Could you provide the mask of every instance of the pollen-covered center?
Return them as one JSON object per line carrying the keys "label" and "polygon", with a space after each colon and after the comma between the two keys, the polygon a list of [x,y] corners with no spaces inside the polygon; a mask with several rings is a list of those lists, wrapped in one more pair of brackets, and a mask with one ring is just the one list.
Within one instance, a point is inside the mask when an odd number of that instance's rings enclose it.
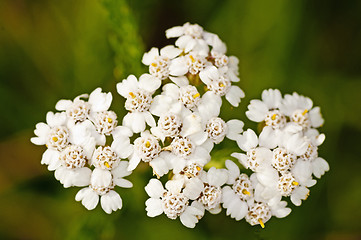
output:
{"label": "pollen-covered center", "polygon": [[280,176],[277,187],[282,196],[290,196],[292,192],[299,184],[299,183],[295,181],[295,179],[292,175],[291,173],[285,173]]}
{"label": "pollen-covered center", "polygon": [[144,162],[148,162],[157,157],[161,150],[161,147],[158,141],[153,135],[149,134],[147,134],[147,135],[139,137],[134,141],[134,148],[135,150],[139,156]]}
{"label": "pollen-covered center", "polygon": [[90,188],[92,188],[97,194],[101,196],[104,195],[109,192],[109,191],[114,189],[115,185],[113,181],[112,181],[110,185],[108,186],[100,185],[100,184],[98,185],[90,184]]}
{"label": "pollen-covered center", "polygon": [[311,124],[309,118],[308,110],[307,109],[305,110],[298,110],[294,111],[292,115],[291,116],[291,121],[298,124],[299,125],[304,128],[308,128]]}
{"label": "pollen-covered center", "polygon": [[212,186],[214,185],[209,185],[208,183],[204,183],[204,188],[202,192],[201,191],[201,195],[198,200],[208,209],[213,209],[219,205],[221,201],[222,196],[222,192],[220,187]]}
{"label": "pollen-covered center", "polygon": [[111,111],[105,111],[101,112],[98,112],[95,117],[94,122],[96,129],[100,134],[109,135],[110,135],[112,131],[116,128],[117,124],[117,116],[115,112]]}
{"label": "pollen-covered center", "polygon": [[172,193],[168,191],[166,191],[161,198],[161,202],[162,208],[167,217],[171,219],[176,219],[180,214],[184,212],[188,204],[188,199],[181,193]]}
{"label": "pollen-covered center", "polygon": [[211,53],[211,57],[213,58],[214,64],[216,67],[220,68],[228,65],[229,61],[229,58],[225,55],[223,54],[212,50]]}
{"label": "pollen-covered center", "polygon": [[265,123],[267,126],[271,126],[274,129],[280,129],[284,127],[286,123],[286,119],[285,115],[284,115],[278,110],[272,110],[268,112],[265,118]]}
{"label": "pollen-covered center", "polygon": [[194,150],[194,146],[190,139],[189,139],[186,137],[175,137],[171,144],[172,153],[178,156],[183,157],[189,156],[193,151]]}
{"label": "pollen-covered center", "polygon": [[81,122],[87,119],[88,116],[90,111],[90,104],[80,99],[78,99],[73,102],[73,103],[66,111],[67,116],[72,119],[73,119],[74,122]]}
{"label": "pollen-covered center", "polygon": [[290,169],[294,164],[296,160],[296,156],[293,154],[286,151],[286,149],[282,148],[277,148],[273,150],[272,165],[276,170],[282,173],[284,173]]}
{"label": "pollen-covered center", "polygon": [[184,30],[184,34],[192,37],[197,39],[201,38],[203,33],[203,29],[200,25],[196,24],[192,24],[186,23],[183,27]]}
{"label": "pollen-covered center", "polygon": [[181,118],[177,115],[173,113],[166,113],[162,115],[161,115],[158,121],[158,126],[166,137],[174,137],[178,135],[180,131],[182,126],[182,122]]}
{"label": "pollen-covered center", "polygon": [[216,80],[212,80],[211,82],[207,84],[207,88],[216,94],[220,96],[224,96],[228,91],[231,86],[231,83],[229,79],[225,76],[220,76],[220,78]]}
{"label": "pollen-covered center", "polygon": [[207,122],[206,127],[206,132],[208,133],[208,137],[213,140],[213,142],[217,144],[221,142],[224,138],[227,133],[228,126],[227,125],[225,122],[225,121],[218,117],[213,117]]}
{"label": "pollen-covered center", "polygon": [[199,177],[202,170],[203,169],[202,166],[196,163],[191,163],[183,168],[183,170],[179,173],[182,175],[184,175],[189,178]]}
{"label": "pollen-covered center", "polygon": [[119,165],[120,159],[114,151],[108,146],[100,146],[94,151],[92,159],[92,163],[95,167],[103,169],[109,170],[113,169]]}
{"label": "pollen-covered center", "polygon": [[84,167],[87,161],[87,160],[84,154],[82,147],[74,145],[70,145],[64,149],[60,154],[59,160],[63,163],[61,164],[67,168],[71,169]]}
{"label": "pollen-covered center", "polygon": [[257,169],[260,165],[259,160],[257,157],[257,153],[256,148],[253,148],[248,151],[247,152],[247,160],[248,168],[252,170],[253,171],[257,171]]}
{"label": "pollen-covered center", "polygon": [[303,155],[300,156],[301,159],[308,160],[310,161],[316,159],[318,156],[318,147],[314,145],[311,143],[310,142],[306,151]]}
{"label": "pollen-covered center", "polygon": [[197,74],[205,68],[207,61],[205,57],[203,56],[193,54],[189,54],[186,56],[188,69],[189,73],[193,74],[193,75]]}
{"label": "pollen-covered center", "polygon": [[195,86],[189,85],[185,86],[180,87],[179,92],[179,99],[184,105],[186,107],[189,109],[192,109],[196,107],[200,101],[200,94]]}
{"label": "pollen-covered center", "polygon": [[47,143],[47,147],[50,148],[55,149],[59,151],[63,150],[69,143],[68,139],[69,137],[69,133],[67,128],[63,126],[56,126],[52,128],[51,129],[48,136]]}
{"label": "pollen-covered center", "polygon": [[262,228],[264,228],[264,224],[271,218],[271,211],[270,209],[266,203],[258,202],[257,203],[249,208],[249,212],[248,213],[245,217],[245,220],[253,226],[259,224],[260,224]]}
{"label": "pollen-covered center", "polygon": [[127,110],[131,112],[144,112],[149,110],[152,101],[152,97],[151,93],[148,92],[143,90],[136,90],[138,91],[129,92],[125,105],[126,110]]}
{"label": "pollen-covered center", "polygon": [[253,197],[253,187],[251,182],[249,178],[246,174],[241,174],[236,180],[233,185],[233,187],[232,187],[235,193],[239,196],[241,200],[247,200]]}
{"label": "pollen-covered center", "polygon": [[150,74],[162,80],[168,78],[169,74],[169,66],[170,62],[169,58],[161,56],[158,56],[149,66],[149,70]]}

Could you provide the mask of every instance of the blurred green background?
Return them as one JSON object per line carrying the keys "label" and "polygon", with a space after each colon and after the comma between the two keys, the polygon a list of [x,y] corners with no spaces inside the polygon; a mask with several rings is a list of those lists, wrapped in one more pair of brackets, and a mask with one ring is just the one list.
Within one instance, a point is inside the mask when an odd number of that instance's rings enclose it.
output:
{"label": "blurred green background", "polygon": [[[218,1],[214,0],[182,1],[152,0],[81,0],[75,1],[27,0],[0,0],[0,102],[1,106],[0,123],[0,239],[279,239],[361,239],[361,167],[360,150],[361,128],[361,1],[313,0],[296,1],[276,0],[271,1],[263,0]],[[112,91],[114,98],[112,108],[121,116],[125,114],[122,109],[123,99],[115,92],[115,84],[132,73],[138,76],[148,69],[140,63],[143,53],[153,47],[162,47],[175,41],[165,39],[165,29],[188,22],[200,24],[206,30],[218,34],[228,47],[228,55],[236,55],[240,60],[240,85],[247,94],[239,108],[231,112],[230,105],[224,104],[225,118],[239,118],[246,122],[246,128],[257,126],[246,120],[244,112],[250,99],[259,98],[264,88],[278,88],[284,93],[298,92],[313,99],[315,105],[320,106],[326,122],[321,131],[326,134],[326,140],[319,150],[319,154],[329,162],[331,169],[311,190],[311,196],[299,208],[294,207],[289,217],[282,219],[271,218],[264,229],[249,226],[244,220],[237,222],[225,216],[225,211],[215,216],[207,213],[194,230],[182,226],[179,220],[172,221],[164,216],[148,218],[144,209],[144,202],[147,198],[144,188],[151,174],[150,169],[140,167],[129,179],[136,185],[130,190],[118,189],[124,204],[123,209],[110,215],[105,214],[99,206],[93,211],[88,211],[79,203],[73,200],[78,188],[64,189],[40,163],[41,156],[46,147],[32,145],[30,141],[36,122],[45,121],[45,112],[54,110],[55,103],[61,98],[72,99],[79,94],[88,93],[100,85],[105,91]],[[227,151],[227,145],[220,146]]]}

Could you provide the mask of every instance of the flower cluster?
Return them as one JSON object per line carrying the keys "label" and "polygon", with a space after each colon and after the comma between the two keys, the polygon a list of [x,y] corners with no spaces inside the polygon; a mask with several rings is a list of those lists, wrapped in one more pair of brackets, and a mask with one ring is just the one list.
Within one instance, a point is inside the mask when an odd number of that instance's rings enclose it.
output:
{"label": "flower cluster", "polygon": [[[170,45],[161,49],[153,48],[143,55],[142,63],[149,67],[149,72],[138,77],[131,75],[116,85],[117,91],[125,100],[126,114],[119,125],[116,113],[109,110],[112,100],[112,93],[103,93],[99,87],[89,95],[81,95],[72,100],[60,100],[56,105],[57,113],[48,112],[47,123],[38,123],[34,132],[36,136],[30,140],[35,144],[48,146],[40,163],[48,165],[49,171],[55,171],[55,177],[66,187],[85,187],[78,192],[75,198],[90,210],[96,207],[100,199],[102,207],[107,214],[122,207],[122,201],[114,186],[132,188],[131,182],[122,178],[129,175],[141,164],[149,165],[155,175],[144,188],[149,197],[145,204],[148,217],[154,217],[163,213],[170,219],[179,218],[183,225],[192,229],[204,215],[206,210],[215,215],[226,209],[226,214],[237,220],[244,218],[252,225],[259,224],[263,226],[273,216],[280,218],[287,216],[291,210],[283,198],[290,196],[291,202],[298,206],[309,194],[308,188],[316,183],[312,176],[319,178],[330,168],[326,161],[318,156],[317,150],[326,137],[315,129],[324,124],[319,107],[313,107],[311,99],[295,94],[282,96],[278,90],[265,90],[262,94],[262,100],[252,100],[246,113],[248,119],[260,123],[262,130],[258,136],[251,128],[243,132],[244,123],[238,119],[225,120],[220,117],[222,103],[224,99],[237,108],[245,92],[234,83],[239,82],[238,71],[238,58],[226,55],[226,46],[216,34],[206,32],[200,25],[187,23],[165,31],[168,38],[176,38],[175,45]],[[209,166],[214,145],[222,142],[225,138],[236,142],[243,153],[232,153],[244,167],[253,171],[253,175],[242,174],[237,164],[230,160],[225,161],[226,168],[220,169]]]}
{"label": "flower cluster", "polygon": [[[46,123],[38,123],[34,132],[36,137],[31,138],[31,142],[37,145],[46,145],[47,149],[44,153],[42,157],[41,163],[47,165],[49,171],[54,171],[55,178],[61,182],[65,188],[74,186],[79,187],[85,187],[78,192],[76,196],[76,201],[81,201],[84,206],[90,210],[96,207],[100,199],[101,205],[105,212],[110,213],[122,208],[122,201],[118,193],[114,191],[115,186],[126,188],[132,187],[132,183],[122,178],[131,174],[128,170],[128,161],[121,160],[128,157],[132,151],[129,138],[132,135],[130,130],[121,126],[117,126],[117,116],[114,112],[109,110],[112,101],[112,97],[111,93],[103,93],[101,88],[96,88],[89,96],[86,94],[76,97],[73,101],[69,100],[59,100],[56,106],[57,113],[48,112],[46,118]],[[111,145],[106,144],[106,138],[113,137],[113,141]]]}

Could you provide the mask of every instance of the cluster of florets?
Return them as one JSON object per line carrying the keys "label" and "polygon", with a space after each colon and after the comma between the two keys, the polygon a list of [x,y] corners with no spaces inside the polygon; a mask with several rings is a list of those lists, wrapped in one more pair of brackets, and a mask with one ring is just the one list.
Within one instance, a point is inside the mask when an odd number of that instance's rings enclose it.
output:
{"label": "cluster of florets", "polygon": [[[112,97],[111,93],[103,93],[101,89],[97,88],[90,95],[84,94],[77,97],[73,100],[59,100],[55,107],[59,112],[48,112],[46,118],[46,123],[38,123],[34,132],[36,137],[31,138],[32,143],[39,145],[46,145],[47,149],[44,153],[42,157],[41,163],[47,165],[49,171],[54,171],[55,178],[61,182],[65,188],[72,187],[86,187],[79,191],[75,197],[77,201],[81,201],[86,208],[90,210],[96,207],[100,199],[101,205],[105,212],[110,213],[122,208],[122,200],[119,195],[115,190],[115,186],[126,188],[132,187],[132,183],[122,178],[132,174],[127,170],[129,161],[121,160],[128,158],[132,151],[129,138],[132,135],[130,130],[121,126],[117,126],[118,121],[115,112],[109,110],[112,101]],[[107,139],[112,138],[113,140],[111,144],[107,144]]]}
{"label": "cluster of florets", "polygon": [[[285,197],[290,197],[291,202],[297,206],[301,205],[302,200],[306,200],[309,195],[309,188],[317,183],[313,177],[320,178],[329,168],[328,163],[322,158],[318,156],[318,147],[324,142],[325,136],[315,129],[321,127],[324,121],[320,113],[320,107],[313,107],[312,99],[293,93],[292,95],[286,94],[283,98],[279,90],[270,89],[262,91],[262,100],[251,100],[246,116],[252,121],[257,122],[263,127],[258,137],[253,130],[247,129],[237,140],[237,145],[246,153],[232,153],[233,157],[237,158],[244,167],[253,171],[251,178],[253,189],[251,193],[254,198],[244,218],[252,225],[258,224],[263,225],[271,216],[282,217],[287,216],[292,209],[285,208],[286,202],[281,200]],[[227,201],[236,198],[236,194],[231,193]],[[231,209],[227,209],[232,214],[235,210],[231,204]],[[261,205],[263,210],[257,210]],[[229,167],[233,165],[228,162]]]}
{"label": "cluster of florets", "polygon": [[[290,196],[293,203],[298,206],[308,195],[308,188],[316,183],[312,176],[320,177],[328,168],[328,163],[317,155],[317,148],[326,138],[315,129],[324,123],[319,108],[312,108],[312,100],[296,94],[282,97],[278,90],[263,91],[262,101],[252,100],[246,115],[252,120],[262,124],[263,129],[259,137],[251,130],[243,131],[243,122],[236,119],[226,121],[220,117],[223,96],[232,106],[237,107],[244,96],[243,91],[233,83],[239,82],[237,57],[226,55],[226,46],[217,35],[205,31],[199,25],[186,23],[182,26],[174,27],[166,31],[167,38],[177,38],[174,46],[169,45],[161,49],[153,48],[143,56],[142,62],[149,67],[149,72],[138,77],[131,75],[117,84],[117,92],[125,98],[125,108],[127,112],[119,126],[116,114],[109,110],[112,100],[111,93],[102,93],[100,87],[88,95],[84,94],[73,100],[60,100],[56,105],[57,113],[48,112],[47,123],[37,123],[33,143],[48,146],[42,160],[65,187],[76,186],[83,187],[75,197],[88,209],[95,208],[100,198],[102,207],[107,214],[122,207],[121,197],[113,190],[117,186],[130,188],[133,184],[122,178],[129,175],[141,164],[149,165],[155,177],[150,180],[145,189],[150,198],[145,203],[148,216],[154,217],[163,213],[170,219],[180,218],[183,225],[192,229],[204,215],[206,210],[213,214],[221,213],[222,205],[228,215],[237,220],[244,218],[252,225],[259,224],[263,226],[273,216],[285,218],[291,211],[282,197]],[[237,153],[233,154],[245,168],[250,168],[254,172],[250,177],[241,171],[231,159],[225,162],[226,169],[218,169],[209,166],[213,146],[222,142],[226,138],[236,142],[245,154]]]}

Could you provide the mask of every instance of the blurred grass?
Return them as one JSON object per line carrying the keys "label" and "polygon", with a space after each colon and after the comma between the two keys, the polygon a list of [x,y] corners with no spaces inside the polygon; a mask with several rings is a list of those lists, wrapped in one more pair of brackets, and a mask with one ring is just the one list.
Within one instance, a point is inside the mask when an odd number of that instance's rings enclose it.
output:
{"label": "blurred grass", "polygon": [[[0,162],[0,239],[232,239],[305,239],[361,239],[361,219],[360,161],[359,140],[361,136],[361,107],[360,103],[361,77],[361,34],[359,30],[361,3],[357,1],[304,1],[266,0],[218,1],[214,0],[186,1],[131,0],[53,1],[0,0],[0,99],[2,113],[0,119]],[[247,126],[255,129],[256,125],[246,120],[244,112],[250,99],[259,98],[264,88],[279,88],[284,94],[296,91],[313,99],[315,105],[321,106],[323,115],[326,121],[321,130],[326,133],[326,140],[319,150],[321,155],[330,163],[331,169],[311,190],[311,194],[307,201],[297,208],[285,219],[273,219],[262,229],[250,226],[243,221],[237,222],[225,216],[225,212],[215,216],[207,213],[195,229],[185,229],[178,220],[173,221],[161,216],[153,219],[146,217],[144,206],[146,195],[143,189],[152,173],[146,168],[141,167],[130,178],[135,186],[130,190],[119,189],[125,208],[108,216],[99,207],[93,211],[88,211],[79,203],[73,200],[78,189],[63,189],[40,162],[44,148],[32,145],[29,140],[36,122],[45,121],[45,112],[54,109],[55,103],[62,98],[71,99],[80,94],[88,93],[100,85],[105,91],[112,91],[114,98],[113,108],[121,118],[123,99],[116,94],[115,84],[132,73],[138,76],[148,69],[140,64],[142,54],[153,46],[161,47],[174,42],[165,38],[164,31],[168,28],[188,21],[201,24],[207,31],[217,33],[228,46],[228,54],[237,56],[240,60],[241,87],[246,91],[246,97],[238,108],[233,110],[229,104],[224,104],[224,119],[241,118]],[[225,157],[234,145],[223,144],[218,146],[220,159]]]}

